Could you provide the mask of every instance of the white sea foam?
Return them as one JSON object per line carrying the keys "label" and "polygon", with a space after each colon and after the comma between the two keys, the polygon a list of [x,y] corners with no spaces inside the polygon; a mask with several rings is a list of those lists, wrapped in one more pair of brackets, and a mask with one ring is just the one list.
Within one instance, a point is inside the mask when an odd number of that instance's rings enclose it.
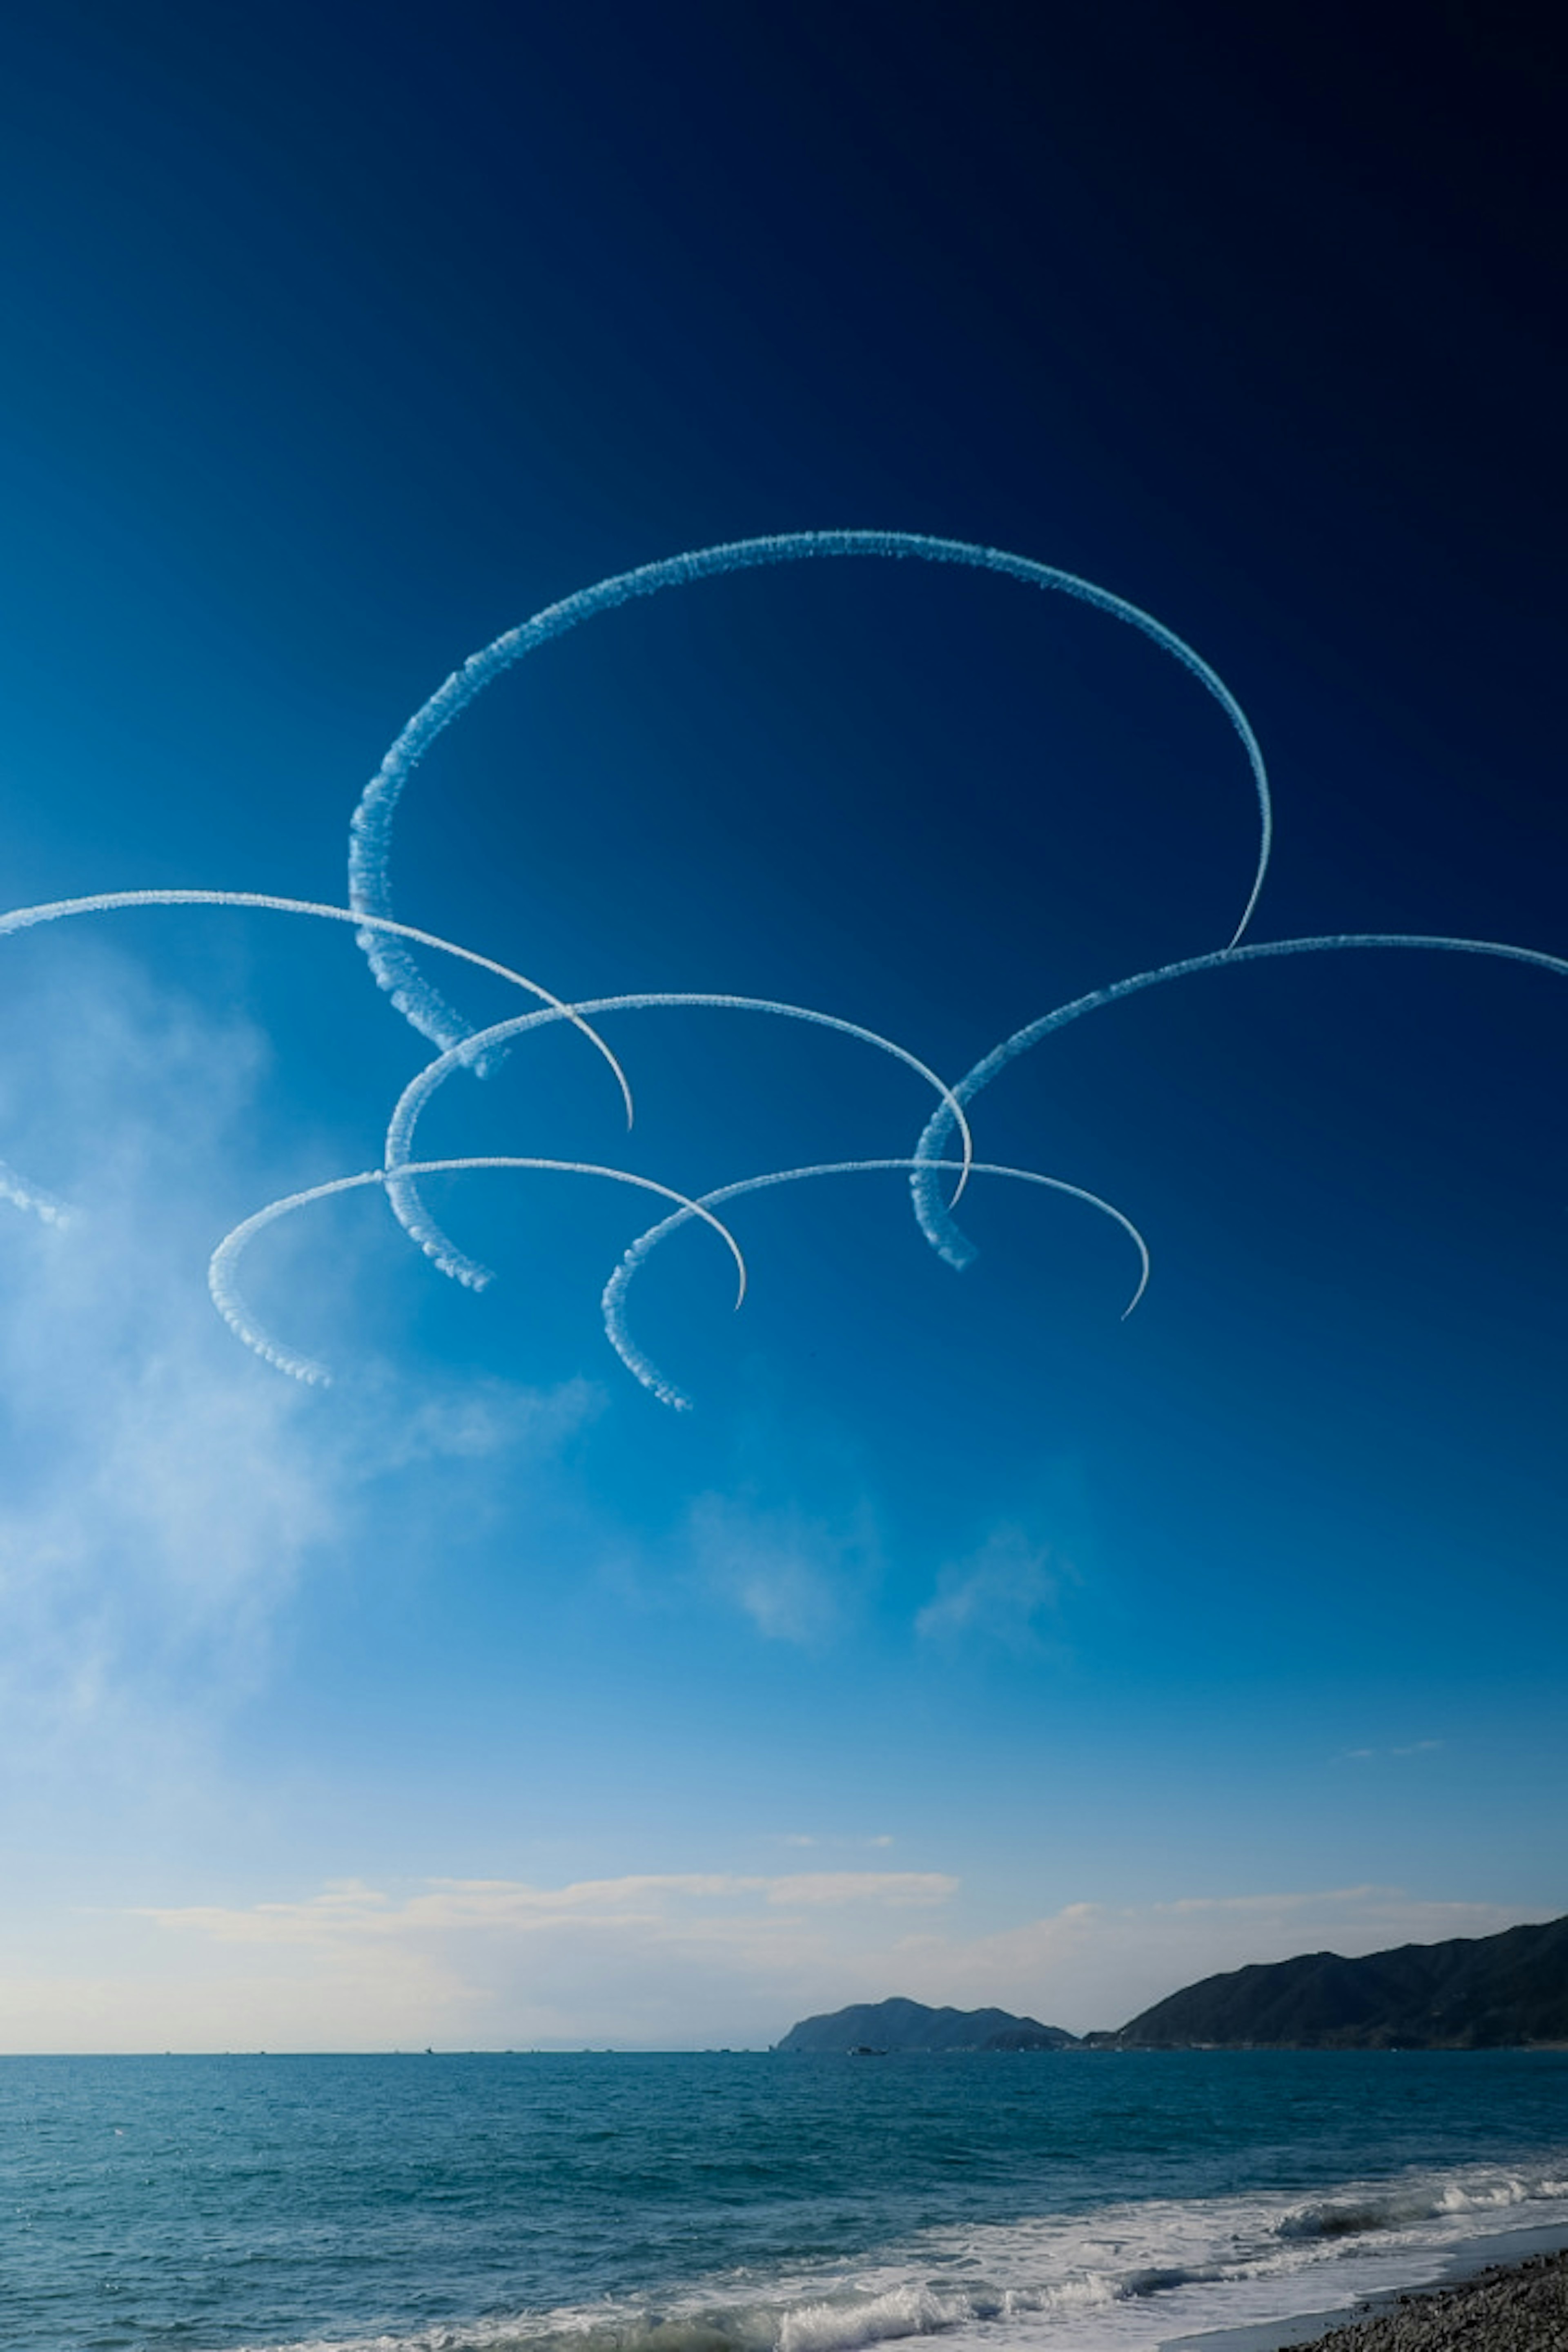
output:
{"label": "white sea foam", "polygon": [[1568,2232],[1568,2163],[1531,2167],[1470,2166],[1445,2171],[1414,2170],[1386,2181],[1348,2180],[1310,2200],[1277,2192],[1225,2198],[1131,2201],[1018,2221],[927,2231],[876,2257],[760,2277],[755,2272],[713,2276],[654,2302],[606,2298],[579,2306],[442,2324],[406,2334],[268,2347],[266,2352],[852,2352],[918,2336],[941,2336],[952,2352],[1152,2352],[1174,2337],[1333,2309],[1433,2280],[1457,2249],[1500,2231],[1535,2227]]}

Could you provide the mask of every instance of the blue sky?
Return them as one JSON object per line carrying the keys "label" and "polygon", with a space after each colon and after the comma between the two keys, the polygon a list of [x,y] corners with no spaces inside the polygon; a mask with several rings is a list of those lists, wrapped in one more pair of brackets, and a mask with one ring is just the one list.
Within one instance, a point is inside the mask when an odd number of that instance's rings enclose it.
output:
{"label": "blue sky", "polygon": [[[1237,967],[1131,998],[1043,1043],[974,1104],[977,1152],[1102,1194],[1148,1236],[1154,1279],[1130,1321],[1127,1240],[1074,1201],[977,1178],[963,1213],[981,1255],[957,1276],[926,1248],[899,1174],[847,1177],[734,1203],[752,1291],[737,1317],[720,1244],[683,1232],[637,1279],[637,1336],[697,1408],[665,1412],[605,1346],[599,1291],[654,1208],[585,1179],[495,1172],[433,1180],[430,1206],[500,1277],[479,1297],[440,1279],[371,1192],[321,1204],[260,1237],[244,1267],[256,1312],[338,1376],[307,1391],[245,1352],[210,1307],[205,1262],[226,1230],[279,1195],[377,1164],[391,1104],[428,1056],[339,928],[209,908],[112,914],[6,940],[0,1152],[74,1212],[59,1227],[7,1206],[0,1233],[3,2047],[767,2042],[806,2010],[899,1991],[1106,2026],[1196,1974],[1323,1944],[1360,1950],[1561,1911],[1565,982],[1473,957],[1361,953]],[[982,541],[1079,573],[1157,615],[1224,675],[1264,744],[1278,836],[1251,935],[1455,933],[1568,954],[1552,661],[1561,386],[1540,276],[1551,215],[1539,59],[1455,19],[1412,61],[1331,20],[1128,5],[1029,30],[1008,11],[798,10],[767,26],[709,7],[376,12],[344,1],[243,22],[101,5],[13,11],[0,59],[0,254],[11,354],[0,395],[5,904],[129,888],[230,888],[342,904],[349,815],[400,725],[462,658],[555,599],[644,562],[756,533],[865,526]],[[1253,877],[1258,807],[1236,735],[1189,674],[1105,614],[979,572],[848,558],[709,580],[601,616],[500,678],[429,751],[399,810],[391,872],[397,915],[581,999],[647,989],[782,997],[885,1033],[949,1079],[1053,1004],[1229,940]],[[911,1151],[932,1099],[917,1077],[844,1038],[727,1012],[605,1015],[638,1097],[631,1138],[604,1064],[563,1029],[444,1089],[420,1132],[430,1156],[518,1153],[620,1166],[693,1195],[773,1167]],[[518,1009],[500,982],[438,974],[471,1021]]]}

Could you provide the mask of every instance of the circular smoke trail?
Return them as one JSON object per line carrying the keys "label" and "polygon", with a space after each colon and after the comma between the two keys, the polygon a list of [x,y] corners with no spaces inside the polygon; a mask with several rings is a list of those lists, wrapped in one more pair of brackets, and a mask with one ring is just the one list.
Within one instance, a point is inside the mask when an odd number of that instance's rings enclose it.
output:
{"label": "circular smoke trail", "polygon": [[[377,1169],[326,1181],[272,1202],[232,1229],[218,1244],[209,1262],[208,1290],[220,1315],[244,1344],[278,1370],[308,1385],[331,1385],[332,1377],[329,1367],[275,1339],[251,1312],[237,1286],[237,1265],[247,1247],[262,1229],[296,1212],[334,1195],[388,1184],[387,1171]],[[531,1157],[484,1155],[410,1163],[407,1173],[414,1176],[491,1170],[555,1172],[605,1180],[651,1192],[678,1204],[684,1214],[698,1216],[721,1236],[732,1255],[738,1271],[737,1309],[744,1299],[747,1284],[746,1262],[732,1234],[705,1204],[655,1181],[635,1173],[580,1161]]]}
{"label": "circular smoke trail", "polygon": [[[1250,961],[1304,954],[1366,950],[1428,950],[1484,956],[1533,965],[1568,978],[1568,960],[1509,943],[1437,935],[1368,934],[1324,934],[1281,941],[1251,943],[1184,960],[1134,975],[1089,992],[1031,1022],[998,1045],[956,1084],[952,1092],[967,1105],[1005,1069],[1048,1035],[1077,1020],[1145,990],[1203,972],[1224,970]],[[944,1102],[932,1115],[917,1143],[911,1189],[917,1219],[929,1242],[948,1263],[960,1269],[974,1259],[976,1248],[952,1219],[936,1184],[941,1154],[952,1126],[952,1113]]]}
{"label": "circular smoke trail", "polygon": [[[1262,751],[1246,712],[1217,672],[1166,625],[1127,599],[1065,570],[983,544],[922,534],[861,529],[774,534],[691,551],[606,579],[544,608],[468,657],[406,721],[360,797],[351,822],[348,898],[369,917],[390,918],[393,904],[390,863],[394,820],[401,796],[419,762],[440,734],[493,680],[535,650],[584,623],[626,603],[724,573],[807,560],[855,557],[909,559],[987,571],[1084,603],[1139,631],[1190,671],[1223,710],[1243,747],[1258,805],[1259,844],[1251,887],[1230,943],[1236,946],[1250,925],[1268,866],[1272,837],[1271,796]],[[367,921],[361,943],[377,982],[413,1026],[445,1051],[473,1038],[474,1027],[426,979],[407,949],[384,940]],[[496,1065],[487,1055],[474,1066],[482,1076]]]}
{"label": "circular smoke trail", "polygon": [[486,971],[541,1001],[556,1018],[567,1020],[587,1037],[607,1064],[621,1091],[628,1129],[633,1125],[635,1108],[629,1083],[616,1056],[574,1009],[540,983],[501,963],[436,934],[384,917],[319,902],[304,901],[274,895],[226,890],[156,888],[95,894],[38,904],[0,914],[0,938],[48,924],[86,915],[142,908],[201,906],[273,912],[353,926],[357,931],[387,936],[429,948]]}
{"label": "circular smoke trail", "polygon": [[[335,1193],[381,1186],[401,1223],[446,1274],[478,1286],[489,1275],[449,1241],[421,1202],[416,1180],[426,1174],[485,1169],[560,1172],[597,1178],[654,1193],[675,1208],[626,1250],[603,1294],[607,1335],[634,1376],[666,1403],[684,1410],[689,1402],[639,1350],[625,1321],[629,1284],[660,1242],[695,1217],[713,1227],[734,1255],[742,1298],[747,1273],[738,1244],[713,1208],[753,1192],[831,1175],[900,1171],[909,1173],[916,1215],[928,1241],[950,1265],[962,1268],[975,1254],[952,1213],[972,1173],[1031,1183],[1076,1198],[1122,1226],[1138,1250],[1142,1274],[1128,1313],[1149,1281],[1149,1250],[1131,1220],[1097,1194],[1058,1178],[974,1160],[967,1108],[1012,1062],[1058,1029],[1151,987],[1265,959],[1361,950],[1414,950],[1489,956],[1568,976],[1568,959],[1510,943],[1443,935],[1329,933],[1278,941],[1245,942],[1268,865],[1273,835],[1270,793],[1261,752],[1244,710],[1215,671],[1160,621],[1110,592],[1057,568],[974,543],[890,531],[838,530],[780,535],[713,546],[617,575],[550,606],[468,659],[404,727],[353,813],[348,907],[239,891],[181,889],[112,892],[50,902],[0,915],[0,937],[79,916],[142,907],[206,906],[280,913],[349,925],[400,1012],[443,1050],[404,1090],[390,1118],[383,1167],[328,1181],[273,1202],[232,1230],[214,1254],[208,1278],[216,1307],[245,1343],[292,1377],[316,1383],[328,1378],[325,1367],[273,1339],[249,1312],[237,1286],[237,1269],[247,1244],[266,1225]],[[1260,837],[1251,888],[1229,945],[1132,975],[1081,996],[1014,1031],[952,1087],[903,1046],[847,1019],[777,1001],[716,993],[640,992],[570,1003],[509,966],[391,916],[389,863],[394,815],[402,792],[428,746],[488,683],[525,656],[584,621],[630,601],[729,572],[805,560],[854,556],[948,563],[993,572],[1079,600],[1138,630],[1195,677],[1225,713],[1246,754],[1258,803]],[[420,1161],[413,1157],[417,1123],[431,1097],[458,1066],[484,1072],[517,1036],[565,1021],[588,1038],[616,1077],[630,1127],[634,1103],[624,1067],[587,1017],[620,1011],[699,1008],[760,1013],[834,1030],[900,1061],[938,1096],[912,1157],[829,1162],[760,1174],[693,1197],[639,1173],[573,1160],[490,1155]],[[489,973],[536,999],[538,1009],[478,1030],[444,1002],[413,960],[412,948],[429,949]],[[68,1221],[65,1206],[0,1161],[0,1196],[55,1224]],[[944,1156],[956,1133],[963,1156]],[[942,1179],[958,1179],[944,1201]]]}
{"label": "circular smoke trail", "polygon": [[768,1173],[716,1189],[663,1220],[630,1245],[607,1283],[601,1300],[607,1339],[632,1375],[663,1403],[677,1411],[691,1410],[691,1399],[661,1373],[630,1335],[626,1319],[626,1301],[632,1282],[657,1246],[697,1214],[746,1194],[817,1178],[870,1172],[907,1171],[928,1165],[935,1174],[964,1165],[969,1175],[1004,1178],[1038,1186],[1079,1200],[1116,1223],[1131,1237],[1140,1259],[1140,1278],[1121,1318],[1125,1320],[1140,1304],[1152,1271],[1148,1247],[1137,1226],[1112,1204],[1087,1189],[1038,1172],[983,1162],[919,1162],[908,1157],[819,1164]]}
{"label": "circular smoke trail", "polygon": [[[489,1050],[567,1016],[563,1007],[510,1018],[477,1033],[432,1061],[410,1081],[395,1108],[387,1131],[384,1154],[390,1205],[406,1233],[444,1274],[470,1288],[483,1289],[492,1278],[489,1269],[458,1247],[430,1214],[407,1171],[418,1121],[433,1095],[458,1068],[470,1066]],[[932,1070],[904,1048],[875,1032],[835,1015],[779,1002],[724,994],[659,992],[588,1000],[571,1009],[583,1015],[637,1010],[700,1008],[746,1012],[795,1021],[842,1034],[898,1059],[933,1087],[960,1133],[963,1157],[952,1201],[956,1203],[966,1185],[974,1151],[967,1117],[958,1097]]]}

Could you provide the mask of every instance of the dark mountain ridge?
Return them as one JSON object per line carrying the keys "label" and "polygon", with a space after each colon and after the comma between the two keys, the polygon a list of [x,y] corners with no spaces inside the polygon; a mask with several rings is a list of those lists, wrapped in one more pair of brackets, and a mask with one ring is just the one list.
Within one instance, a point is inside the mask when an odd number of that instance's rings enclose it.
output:
{"label": "dark mountain ridge", "polygon": [[909,1999],[894,1998],[879,2003],[852,2005],[836,2012],[810,2017],[795,2024],[775,2047],[779,2052],[825,2054],[1046,2050],[1077,2046],[1077,2038],[1062,2030],[992,2007],[966,2012],[951,2007],[934,2009]]}
{"label": "dark mountain ridge", "polygon": [[1517,1927],[1492,1937],[1402,1947],[1351,1960],[1325,1951],[1219,1974],[1176,1991],[1112,2034],[1093,2036],[1095,2043],[1122,2048],[1252,2047],[1472,2049],[1568,2042],[1568,1916],[1543,1925]]}

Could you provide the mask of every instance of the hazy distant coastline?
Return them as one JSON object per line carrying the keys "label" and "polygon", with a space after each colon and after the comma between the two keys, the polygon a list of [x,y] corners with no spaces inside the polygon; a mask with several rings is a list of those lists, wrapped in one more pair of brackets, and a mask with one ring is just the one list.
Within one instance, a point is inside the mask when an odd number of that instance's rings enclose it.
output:
{"label": "hazy distant coastline", "polygon": [[1568,2046],[1568,1916],[1542,1925],[1518,1927],[1491,1937],[1405,1946],[1351,1960],[1325,1951],[1212,1976],[1173,1993],[1119,2029],[1082,2036],[997,2009],[936,2009],[900,1997],[800,2020],[774,2047],[783,2053],[878,2054],[1068,2049],[1219,2049],[1463,2050]]}

